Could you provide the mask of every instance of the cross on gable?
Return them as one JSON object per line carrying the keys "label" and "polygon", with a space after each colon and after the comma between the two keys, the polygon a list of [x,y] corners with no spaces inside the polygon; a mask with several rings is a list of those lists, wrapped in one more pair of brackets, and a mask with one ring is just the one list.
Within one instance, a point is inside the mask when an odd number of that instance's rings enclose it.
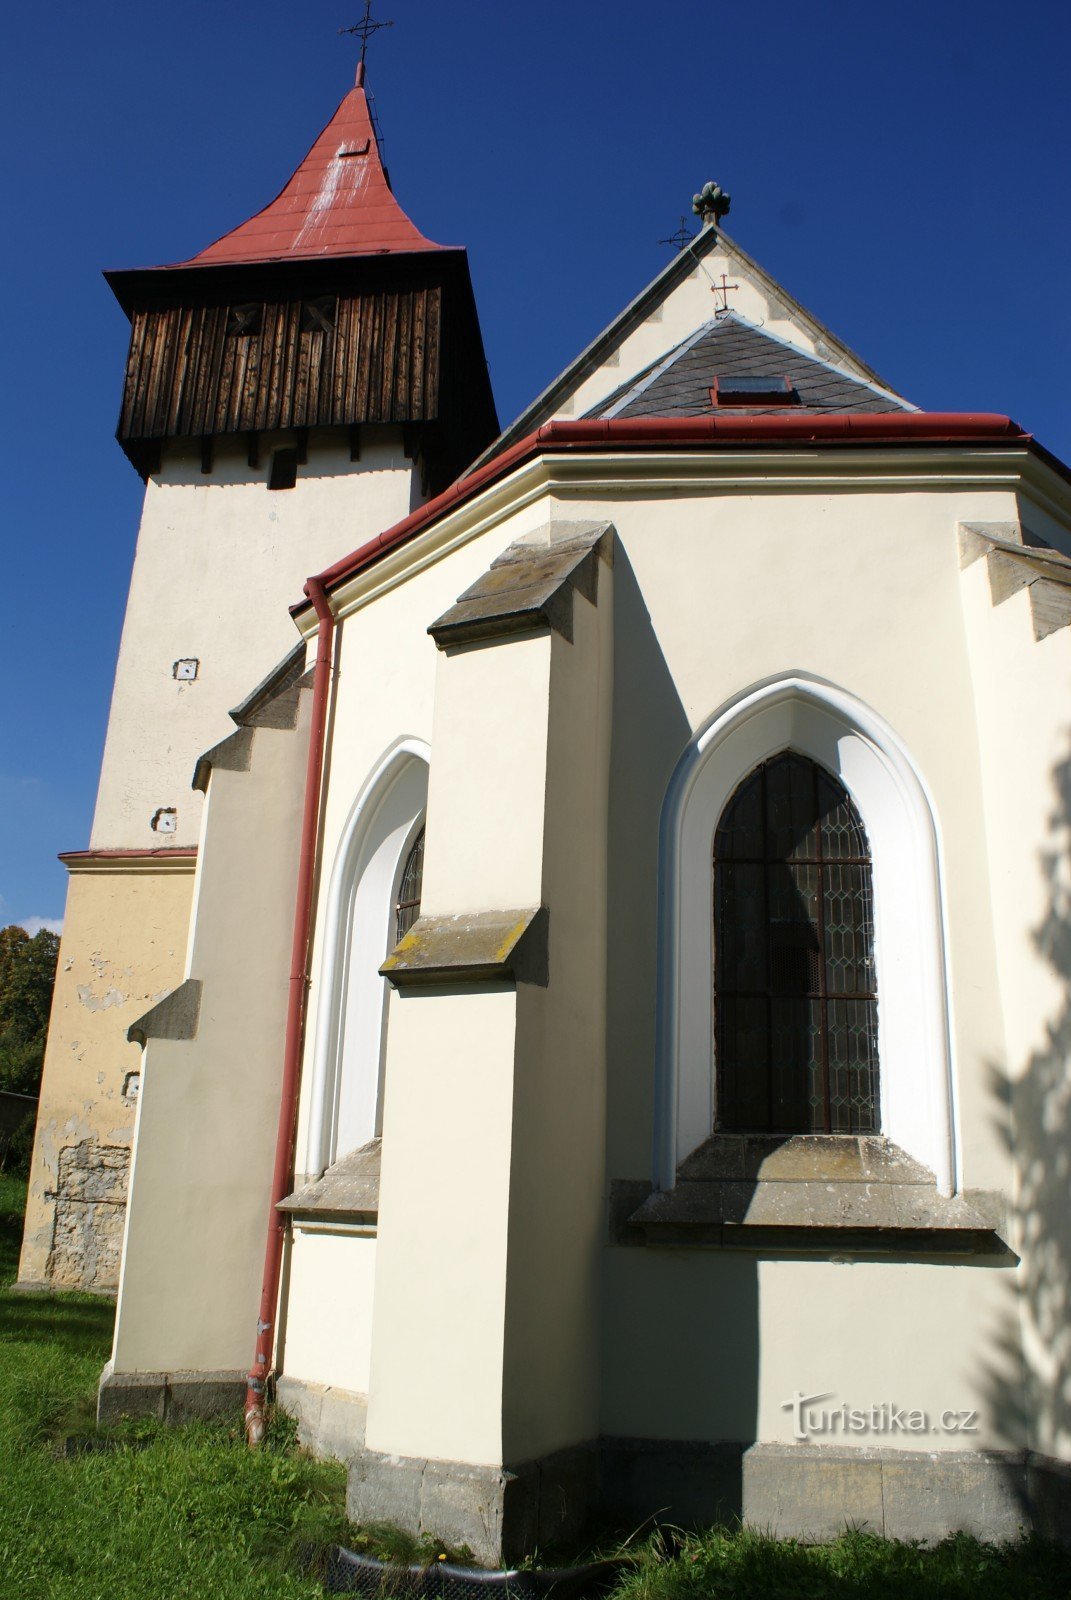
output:
{"label": "cross on gable", "polygon": [[687,226],[687,219],[683,213],[680,217],[679,226],[675,233],[657,242],[666,245],[674,245],[678,250],[682,249],[694,236],[692,232]]}
{"label": "cross on gable", "polygon": [[[729,307],[728,296],[729,292],[739,289],[740,285],[736,283],[728,283],[727,274],[722,272],[720,284],[715,278],[711,277],[712,291],[716,301],[714,316],[718,318],[727,314]],[[720,294],[722,303],[717,305],[717,298]]]}
{"label": "cross on gable", "polygon": [[372,20],[371,15],[372,0],[365,0],[365,9],[364,16],[359,22],[348,28],[341,28],[337,31],[341,34],[360,36],[361,44],[360,64],[364,65],[368,41],[372,34],[381,29],[393,26],[393,20]]}

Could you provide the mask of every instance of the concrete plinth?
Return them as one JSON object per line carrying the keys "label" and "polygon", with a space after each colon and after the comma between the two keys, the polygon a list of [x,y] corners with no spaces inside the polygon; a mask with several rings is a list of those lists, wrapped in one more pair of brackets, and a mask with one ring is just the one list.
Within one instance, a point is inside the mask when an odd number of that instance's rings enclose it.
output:
{"label": "concrete plinth", "polygon": [[582,1532],[595,1517],[624,1517],[637,1523],[651,1518],[681,1526],[743,1522],[778,1536],[825,1541],[854,1526],[890,1538],[936,1542],[959,1530],[989,1541],[1013,1540],[1031,1529],[1063,1543],[1071,1543],[1071,1466],[1024,1452],[922,1452],[801,1445],[718,1443],[613,1438],[508,1469],[397,1457],[363,1450],[351,1461],[346,1509],[354,1522],[390,1521],[410,1531],[469,1546],[479,1561],[498,1566]]}
{"label": "concrete plinth", "polygon": [[349,1390],[292,1377],[284,1374],[277,1379],[276,1396],[278,1405],[296,1420],[299,1441],[317,1456],[348,1461],[363,1448],[368,1397]]}
{"label": "concrete plinth", "polygon": [[361,1450],[350,1463],[346,1513],[356,1523],[389,1522],[417,1535],[426,1534],[456,1546],[468,1546],[479,1563],[497,1567],[521,1559],[525,1554],[581,1532],[596,1511],[598,1462],[595,1446],[581,1446],[554,1453],[539,1461],[504,1467],[402,1457]]}
{"label": "concrete plinth", "polygon": [[98,1391],[97,1422],[104,1425],[126,1418],[150,1417],[176,1424],[196,1419],[212,1418],[232,1414],[240,1416],[246,1389],[246,1375],[231,1371],[113,1372],[108,1365],[103,1372]]}

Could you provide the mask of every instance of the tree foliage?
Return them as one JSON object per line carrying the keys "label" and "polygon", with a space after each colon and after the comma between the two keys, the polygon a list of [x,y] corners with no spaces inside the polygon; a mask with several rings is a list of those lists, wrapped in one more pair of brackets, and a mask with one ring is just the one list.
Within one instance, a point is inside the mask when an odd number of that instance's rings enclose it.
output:
{"label": "tree foliage", "polygon": [[[35,1097],[39,1091],[59,946],[59,936],[44,929],[31,937],[19,926],[0,928],[0,1091]],[[24,1125],[6,1134],[0,1129],[0,1167],[26,1164],[32,1139],[33,1114],[29,1110]]]}

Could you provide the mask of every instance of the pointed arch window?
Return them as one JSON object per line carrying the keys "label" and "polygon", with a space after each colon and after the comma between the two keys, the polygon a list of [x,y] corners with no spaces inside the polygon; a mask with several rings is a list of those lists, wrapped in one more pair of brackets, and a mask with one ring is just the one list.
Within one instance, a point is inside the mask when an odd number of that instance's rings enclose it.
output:
{"label": "pointed arch window", "polygon": [[866,831],[847,791],[828,771],[803,755],[788,751],[762,763],[734,791],[721,816],[714,839],[714,989],[717,1125],[725,1131],[864,1134],[879,1131],[878,1034],[871,857]]}

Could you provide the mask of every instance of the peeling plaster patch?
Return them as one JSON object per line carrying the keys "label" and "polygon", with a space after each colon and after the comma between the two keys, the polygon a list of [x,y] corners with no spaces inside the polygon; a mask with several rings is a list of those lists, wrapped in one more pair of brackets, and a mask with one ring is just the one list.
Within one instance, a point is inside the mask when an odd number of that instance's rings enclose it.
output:
{"label": "peeling plaster patch", "polygon": [[99,1289],[117,1286],[130,1158],[129,1148],[120,1144],[102,1145],[89,1138],[60,1150],[57,1171],[53,1239],[48,1266],[48,1278],[57,1285]]}
{"label": "peeling plaster patch", "polygon": [[116,1005],[125,1004],[129,997],[113,987],[109,989],[102,995],[95,995],[90,985],[79,985],[77,991],[80,1003],[92,1012],[98,1012]]}

